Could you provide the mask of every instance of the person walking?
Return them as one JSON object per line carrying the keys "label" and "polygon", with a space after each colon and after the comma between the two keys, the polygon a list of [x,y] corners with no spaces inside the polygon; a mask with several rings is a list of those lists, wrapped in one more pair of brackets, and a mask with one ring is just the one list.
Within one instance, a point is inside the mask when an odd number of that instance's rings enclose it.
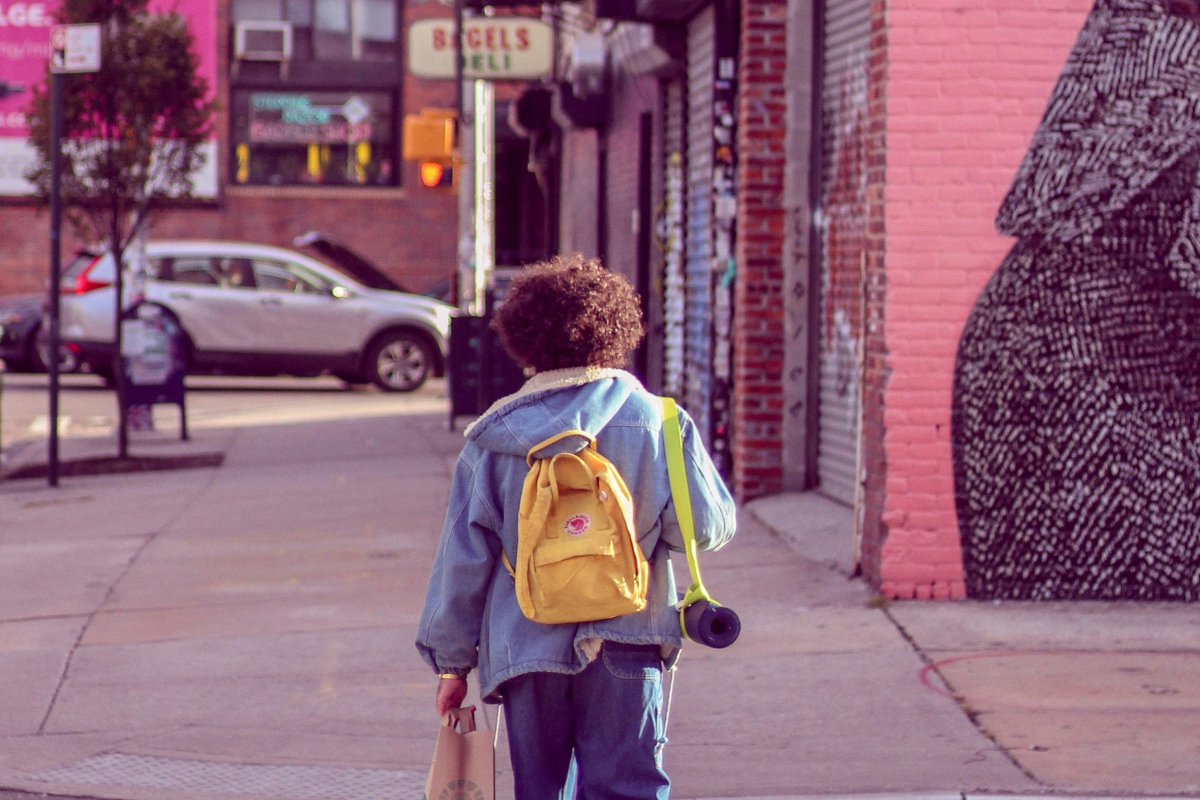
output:
{"label": "person walking", "polygon": [[[683,642],[668,551],[682,551],[684,543],[672,500],[664,450],[661,402],[623,367],[645,333],[638,298],[626,279],[577,254],[529,267],[515,280],[492,323],[509,355],[533,375],[517,393],[499,400],[465,431],[467,440],[455,467],[446,519],[429,582],[416,643],[420,654],[440,677],[435,700],[439,716],[464,702],[469,672],[477,669],[481,697],[487,703],[503,703],[517,800],[553,800],[564,792],[573,755],[577,766],[579,795],[590,800],[667,800],[671,783],[664,769],[663,671],[674,663]],[[631,491],[637,540],[651,568],[646,605],[641,611],[599,621],[546,625],[526,618],[519,606],[513,578],[504,562],[517,563],[519,507],[530,447],[572,428],[595,436],[598,451],[615,465]],[[735,507],[690,418],[680,409],[683,448],[698,545],[702,550],[719,549],[735,535]],[[586,443],[578,435],[542,448],[537,458],[578,451]]]}

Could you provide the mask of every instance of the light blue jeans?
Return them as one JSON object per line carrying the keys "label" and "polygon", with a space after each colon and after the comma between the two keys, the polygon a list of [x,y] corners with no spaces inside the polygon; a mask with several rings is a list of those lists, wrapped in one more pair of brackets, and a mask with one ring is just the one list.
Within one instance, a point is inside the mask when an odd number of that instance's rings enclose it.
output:
{"label": "light blue jeans", "polygon": [[598,657],[579,674],[531,673],[506,682],[502,688],[507,731],[514,776],[516,800],[570,800],[569,777],[577,777],[577,800],[668,800],[670,780],[662,768],[662,749],[665,744],[662,684],[663,666],[658,645],[629,645],[605,641]]}

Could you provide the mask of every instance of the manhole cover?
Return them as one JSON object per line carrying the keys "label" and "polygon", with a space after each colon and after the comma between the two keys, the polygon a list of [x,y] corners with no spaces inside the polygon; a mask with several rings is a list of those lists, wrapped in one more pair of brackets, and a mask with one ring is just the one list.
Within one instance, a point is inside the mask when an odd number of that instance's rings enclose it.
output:
{"label": "manhole cover", "polygon": [[412,771],[357,768],[246,764],[110,753],[90,757],[73,763],[26,776],[35,781],[95,786],[103,785],[185,790],[213,794],[228,794],[304,800],[422,800],[426,775]]}

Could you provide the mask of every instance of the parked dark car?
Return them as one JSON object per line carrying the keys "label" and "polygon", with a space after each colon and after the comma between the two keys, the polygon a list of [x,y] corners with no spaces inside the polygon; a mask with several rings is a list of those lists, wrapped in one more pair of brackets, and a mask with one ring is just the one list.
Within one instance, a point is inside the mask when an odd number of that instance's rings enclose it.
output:
{"label": "parked dark car", "polygon": [[[39,294],[24,294],[0,297],[0,358],[9,372],[44,372],[47,368],[44,360],[48,347],[47,334],[42,324],[45,313],[45,298]],[[77,354],[64,345],[61,350],[60,372],[75,372],[80,366]]]}
{"label": "parked dark car", "polygon": [[44,297],[38,293],[0,297],[0,358],[4,361],[6,370],[12,372],[41,372],[46,368],[37,350],[37,336],[42,322]]}

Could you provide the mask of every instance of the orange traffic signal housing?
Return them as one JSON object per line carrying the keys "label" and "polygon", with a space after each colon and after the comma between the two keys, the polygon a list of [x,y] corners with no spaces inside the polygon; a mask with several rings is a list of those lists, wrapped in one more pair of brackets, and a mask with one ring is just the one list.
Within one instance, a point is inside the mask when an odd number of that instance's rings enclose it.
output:
{"label": "orange traffic signal housing", "polygon": [[405,160],[419,161],[419,173],[421,184],[428,188],[450,188],[456,186],[455,168],[458,158],[455,148],[456,116],[454,110],[429,108],[422,110],[420,114],[405,115],[402,154]]}
{"label": "orange traffic signal housing", "polygon": [[410,114],[405,116],[403,126],[403,140],[402,155],[405,160],[428,161],[449,161],[455,156],[455,133],[456,119],[453,111],[438,109],[425,109],[419,114]]}

